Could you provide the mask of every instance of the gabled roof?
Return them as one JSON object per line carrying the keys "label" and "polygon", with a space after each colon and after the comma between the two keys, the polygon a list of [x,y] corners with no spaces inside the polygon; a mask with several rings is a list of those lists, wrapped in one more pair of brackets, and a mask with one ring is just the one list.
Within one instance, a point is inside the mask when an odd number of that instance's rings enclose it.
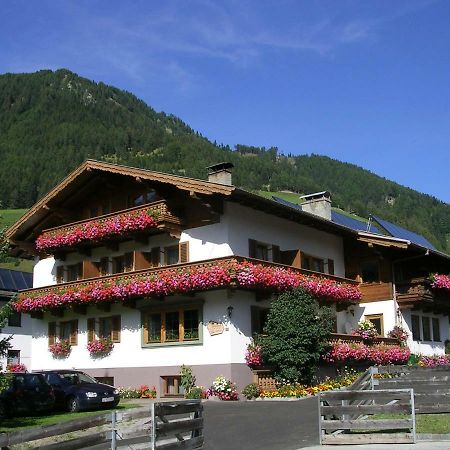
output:
{"label": "gabled roof", "polygon": [[28,272],[24,272],[6,269],[0,268],[0,291],[16,292],[20,290],[27,289],[32,287],[32,282],[33,274]]}
{"label": "gabled roof", "polygon": [[396,238],[408,240],[413,243],[431,250],[436,250],[434,246],[423,236],[392,223],[376,216],[372,216],[375,221],[391,236]]}
{"label": "gabled roof", "polygon": [[15,234],[25,228],[32,227],[48,213],[48,205],[58,201],[70,192],[74,191],[79,188],[95,173],[103,172],[128,176],[138,179],[154,181],[173,185],[180,189],[196,193],[208,195],[219,194],[229,196],[235,188],[230,186],[181,176],[132,167],[93,160],[87,160],[67,176],[56,186],[26,212],[17,222],[7,229],[5,235],[7,239],[11,239]]}

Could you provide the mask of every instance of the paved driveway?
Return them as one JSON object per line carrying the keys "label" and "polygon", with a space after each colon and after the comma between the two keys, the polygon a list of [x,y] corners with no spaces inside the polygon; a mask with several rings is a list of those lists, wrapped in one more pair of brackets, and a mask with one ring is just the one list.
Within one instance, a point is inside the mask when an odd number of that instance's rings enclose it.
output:
{"label": "paved driveway", "polygon": [[204,410],[205,426],[204,430],[205,440],[205,450],[293,450],[318,444],[318,419],[317,398],[307,398],[297,401],[276,401],[230,402],[210,401],[204,403]]}

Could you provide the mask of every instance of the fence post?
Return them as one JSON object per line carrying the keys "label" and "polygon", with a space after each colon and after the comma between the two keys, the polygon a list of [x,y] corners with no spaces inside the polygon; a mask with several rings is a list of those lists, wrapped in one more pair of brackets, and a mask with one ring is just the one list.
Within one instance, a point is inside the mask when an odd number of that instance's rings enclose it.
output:
{"label": "fence post", "polygon": [[416,421],[415,406],[414,389],[411,389],[411,411],[413,423],[413,442],[416,443]]}
{"label": "fence post", "polygon": [[318,404],[319,422],[319,444],[322,445],[322,424],[321,405],[321,395],[319,392],[318,397]]}
{"label": "fence post", "polygon": [[151,450],[155,450],[156,448],[156,426],[155,409],[155,405],[154,401],[151,405],[151,429],[150,438],[151,436],[150,448]]}
{"label": "fence post", "polygon": [[117,450],[117,438],[116,419],[116,411],[113,411],[112,414],[112,423],[111,442],[111,449],[113,450]]}

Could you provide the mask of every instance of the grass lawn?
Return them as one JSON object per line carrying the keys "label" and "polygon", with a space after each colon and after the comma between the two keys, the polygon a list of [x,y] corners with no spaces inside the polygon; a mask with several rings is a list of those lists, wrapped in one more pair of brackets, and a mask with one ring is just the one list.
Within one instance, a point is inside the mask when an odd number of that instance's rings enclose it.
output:
{"label": "grass lawn", "polygon": [[43,415],[26,417],[19,417],[3,420],[0,425],[0,433],[16,431],[24,428],[54,424],[75,419],[104,414],[113,410],[122,410],[140,407],[141,405],[132,403],[122,399],[120,403],[116,408],[93,411],[87,411],[75,413],[61,412],[52,413],[47,415]]}
{"label": "grass lawn", "polygon": [[[426,434],[450,434],[450,414],[416,414],[416,432]],[[393,414],[378,414],[373,416],[374,419],[400,419],[409,418],[409,415]]]}

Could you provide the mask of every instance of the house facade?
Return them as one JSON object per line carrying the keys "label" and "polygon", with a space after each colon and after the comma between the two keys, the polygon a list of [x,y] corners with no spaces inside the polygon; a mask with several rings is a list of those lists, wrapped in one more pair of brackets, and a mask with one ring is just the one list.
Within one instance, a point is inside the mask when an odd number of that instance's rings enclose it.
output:
{"label": "house facade", "polygon": [[[10,341],[11,348],[7,350],[7,354],[0,358],[0,367],[4,368],[9,364],[16,364],[20,363],[30,367],[31,363],[32,331],[32,320],[30,315],[17,312],[13,312],[7,321],[5,326],[0,330],[0,340],[13,336]],[[0,307],[10,301],[19,290],[23,290],[32,287],[32,273],[0,268]]]}
{"label": "house facade", "polygon": [[[178,395],[179,367],[183,364],[192,366],[199,385],[208,386],[218,374],[231,379],[241,388],[253,380],[244,358],[246,347],[255,333],[261,333],[273,293],[302,285],[326,303],[336,305],[336,338],[351,339],[351,329],[363,317],[375,321],[383,337],[397,324],[402,323],[416,332],[418,351],[434,353],[442,352],[448,335],[448,299],[424,299],[420,297],[403,302],[396,291],[400,286],[390,270],[398,259],[418,257],[423,249],[390,236],[368,233],[333,222],[327,193],[305,198],[302,207],[265,199],[231,185],[231,165],[223,164],[210,168],[209,182],[94,161],[86,161],[35,205],[7,233],[13,253],[35,258],[33,289],[21,291],[15,309],[33,316],[32,359],[29,369],[78,368],[117,386],[155,385],[161,396]],[[87,350],[104,339],[112,343],[112,350],[95,354]],[[70,352],[63,357],[48,350],[63,342],[70,344]],[[447,266],[447,256],[435,254],[433,258],[437,271]],[[371,258],[377,261],[378,273],[367,263]],[[432,335],[428,336],[425,318],[429,316]],[[417,314],[423,336],[417,336]]]}

